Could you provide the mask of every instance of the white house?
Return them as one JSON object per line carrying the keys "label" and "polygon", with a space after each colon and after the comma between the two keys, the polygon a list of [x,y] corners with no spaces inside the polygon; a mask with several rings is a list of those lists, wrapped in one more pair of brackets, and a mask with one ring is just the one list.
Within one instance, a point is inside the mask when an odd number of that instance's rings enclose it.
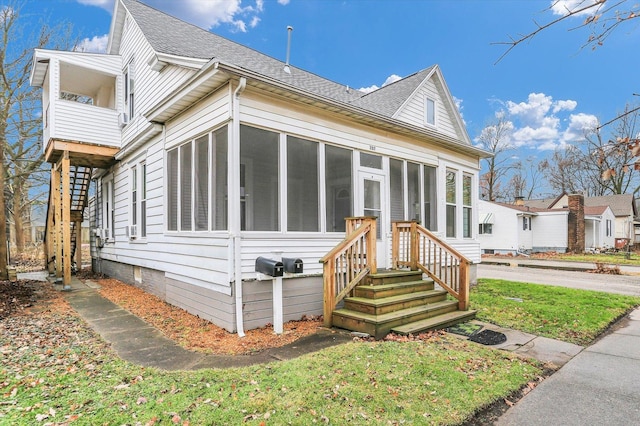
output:
{"label": "white house", "polygon": [[[480,200],[478,205],[479,215],[479,239],[483,254],[511,254],[537,252],[591,251],[605,248],[614,247],[616,223],[614,214],[610,206],[586,206],[587,199],[579,195],[565,195],[552,200],[545,200],[544,204],[537,200],[526,201],[515,204],[496,203]],[[539,205],[554,206],[546,208]]]}
{"label": "white house", "polygon": [[567,250],[568,243],[567,226],[568,210],[550,210],[530,208],[520,205],[513,205],[479,200],[479,240],[483,254],[510,254],[551,251],[563,252]]}
{"label": "white house", "polygon": [[[272,302],[280,296],[256,269],[257,257],[302,259],[304,274],[285,274],[283,286],[284,321],[323,312],[323,266],[319,261],[354,230],[344,219],[351,216],[376,216],[375,253],[366,257],[383,269],[399,264],[397,256],[392,259],[392,221],[417,221],[463,258],[474,264],[480,261],[477,214],[479,160],[488,153],[473,147],[438,65],[434,65],[366,95],[181,21],[134,0],[116,0],[106,54],[35,50],[30,84],[43,88],[43,147],[47,160],[53,164],[53,188],[62,179],[62,192],[52,191],[49,227],[62,226],[63,240],[50,237],[49,258],[58,250],[61,259],[73,250],[64,236],[73,234],[66,221],[74,222],[75,203],[66,201],[65,185],[75,188],[66,173],[79,173],[83,167],[91,169],[98,189],[91,210],[95,238],[91,253],[94,269],[150,291],[167,301],[235,332],[273,322]],[[67,262],[61,266],[66,281]]]}
{"label": "white house", "polygon": [[616,218],[610,206],[585,206],[584,210],[585,224],[585,249],[590,251],[615,247],[615,242]]}

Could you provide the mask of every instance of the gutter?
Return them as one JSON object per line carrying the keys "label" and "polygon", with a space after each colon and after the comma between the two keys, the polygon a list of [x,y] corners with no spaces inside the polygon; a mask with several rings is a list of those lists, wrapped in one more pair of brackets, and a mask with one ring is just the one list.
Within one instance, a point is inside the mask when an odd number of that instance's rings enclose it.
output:
{"label": "gutter", "polygon": [[239,192],[240,186],[240,124],[239,99],[246,87],[247,79],[241,76],[239,83],[232,96],[232,108],[231,155],[231,163],[233,172],[230,178],[230,185],[231,190],[229,194],[233,201],[229,203],[230,211],[235,213],[230,215],[230,232],[233,243],[234,279],[236,324],[237,332],[239,337],[244,337],[243,312],[242,278],[241,255],[241,225],[239,211],[240,213],[240,196]]}
{"label": "gutter", "polygon": [[493,157],[492,153],[470,145],[462,144],[459,140],[427,128],[423,128],[393,119],[388,117],[347,103],[341,102],[305,91],[289,84],[283,82],[263,75],[247,69],[223,62],[218,62],[215,69],[240,77],[250,78],[295,94],[302,97],[317,101],[342,110],[348,110],[364,118],[368,118],[390,126],[401,133],[409,129],[413,135],[418,134],[431,138],[430,142],[434,143],[443,147],[469,154],[476,155],[482,158]]}

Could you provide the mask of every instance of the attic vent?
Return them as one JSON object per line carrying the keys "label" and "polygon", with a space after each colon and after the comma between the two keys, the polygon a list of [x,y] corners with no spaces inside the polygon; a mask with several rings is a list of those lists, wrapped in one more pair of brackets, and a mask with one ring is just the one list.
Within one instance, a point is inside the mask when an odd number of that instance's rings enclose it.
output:
{"label": "attic vent", "polygon": [[289,66],[290,56],[291,36],[293,29],[292,25],[287,27],[288,35],[287,47],[286,56],[286,62],[284,68],[284,72],[288,74],[292,73],[291,72]]}

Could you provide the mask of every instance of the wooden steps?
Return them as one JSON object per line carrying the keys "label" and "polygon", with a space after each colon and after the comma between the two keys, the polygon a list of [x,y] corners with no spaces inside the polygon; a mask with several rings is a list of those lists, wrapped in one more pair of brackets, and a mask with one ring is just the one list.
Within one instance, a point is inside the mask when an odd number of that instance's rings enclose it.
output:
{"label": "wooden steps", "polygon": [[332,317],[332,324],[337,327],[369,334],[377,339],[381,339],[392,330],[402,335],[451,325],[475,317],[475,311],[458,311],[458,302],[447,298],[447,291],[436,289],[431,279],[423,279],[420,271],[387,271],[370,275],[365,279],[366,284],[354,288],[354,296],[345,298],[343,307],[334,311]]}

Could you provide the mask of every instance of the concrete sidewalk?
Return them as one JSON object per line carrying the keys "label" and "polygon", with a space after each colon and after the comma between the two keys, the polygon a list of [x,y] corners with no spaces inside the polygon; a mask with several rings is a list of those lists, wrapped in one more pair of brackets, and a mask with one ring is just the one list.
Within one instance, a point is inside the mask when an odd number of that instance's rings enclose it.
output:
{"label": "concrete sidewalk", "polygon": [[513,425],[625,425],[640,424],[640,309],[636,309],[630,316],[619,322],[611,332],[570,360],[564,367],[547,379],[507,411],[495,424],[502,426]]}
{"label": "concrete sidewalk", "polygon": [[73,276],[70,291],[65,292],[65,297],[70,304],[87,323],[108,342],[122,359],[139,365],[167,370],[192,370],[204,368],[224,368],[244,366],[294,358],[304,354],[342,343],[352,341],[352,336],[346,333],[339,333],[324,329],[283,347],[269,349],[253,355],[241,355],[229,356],[205,354],[185,349],[166,337],[157,329],[118,305],[101,296],[97,290],[100,285],[90,280],[81,281]]}

